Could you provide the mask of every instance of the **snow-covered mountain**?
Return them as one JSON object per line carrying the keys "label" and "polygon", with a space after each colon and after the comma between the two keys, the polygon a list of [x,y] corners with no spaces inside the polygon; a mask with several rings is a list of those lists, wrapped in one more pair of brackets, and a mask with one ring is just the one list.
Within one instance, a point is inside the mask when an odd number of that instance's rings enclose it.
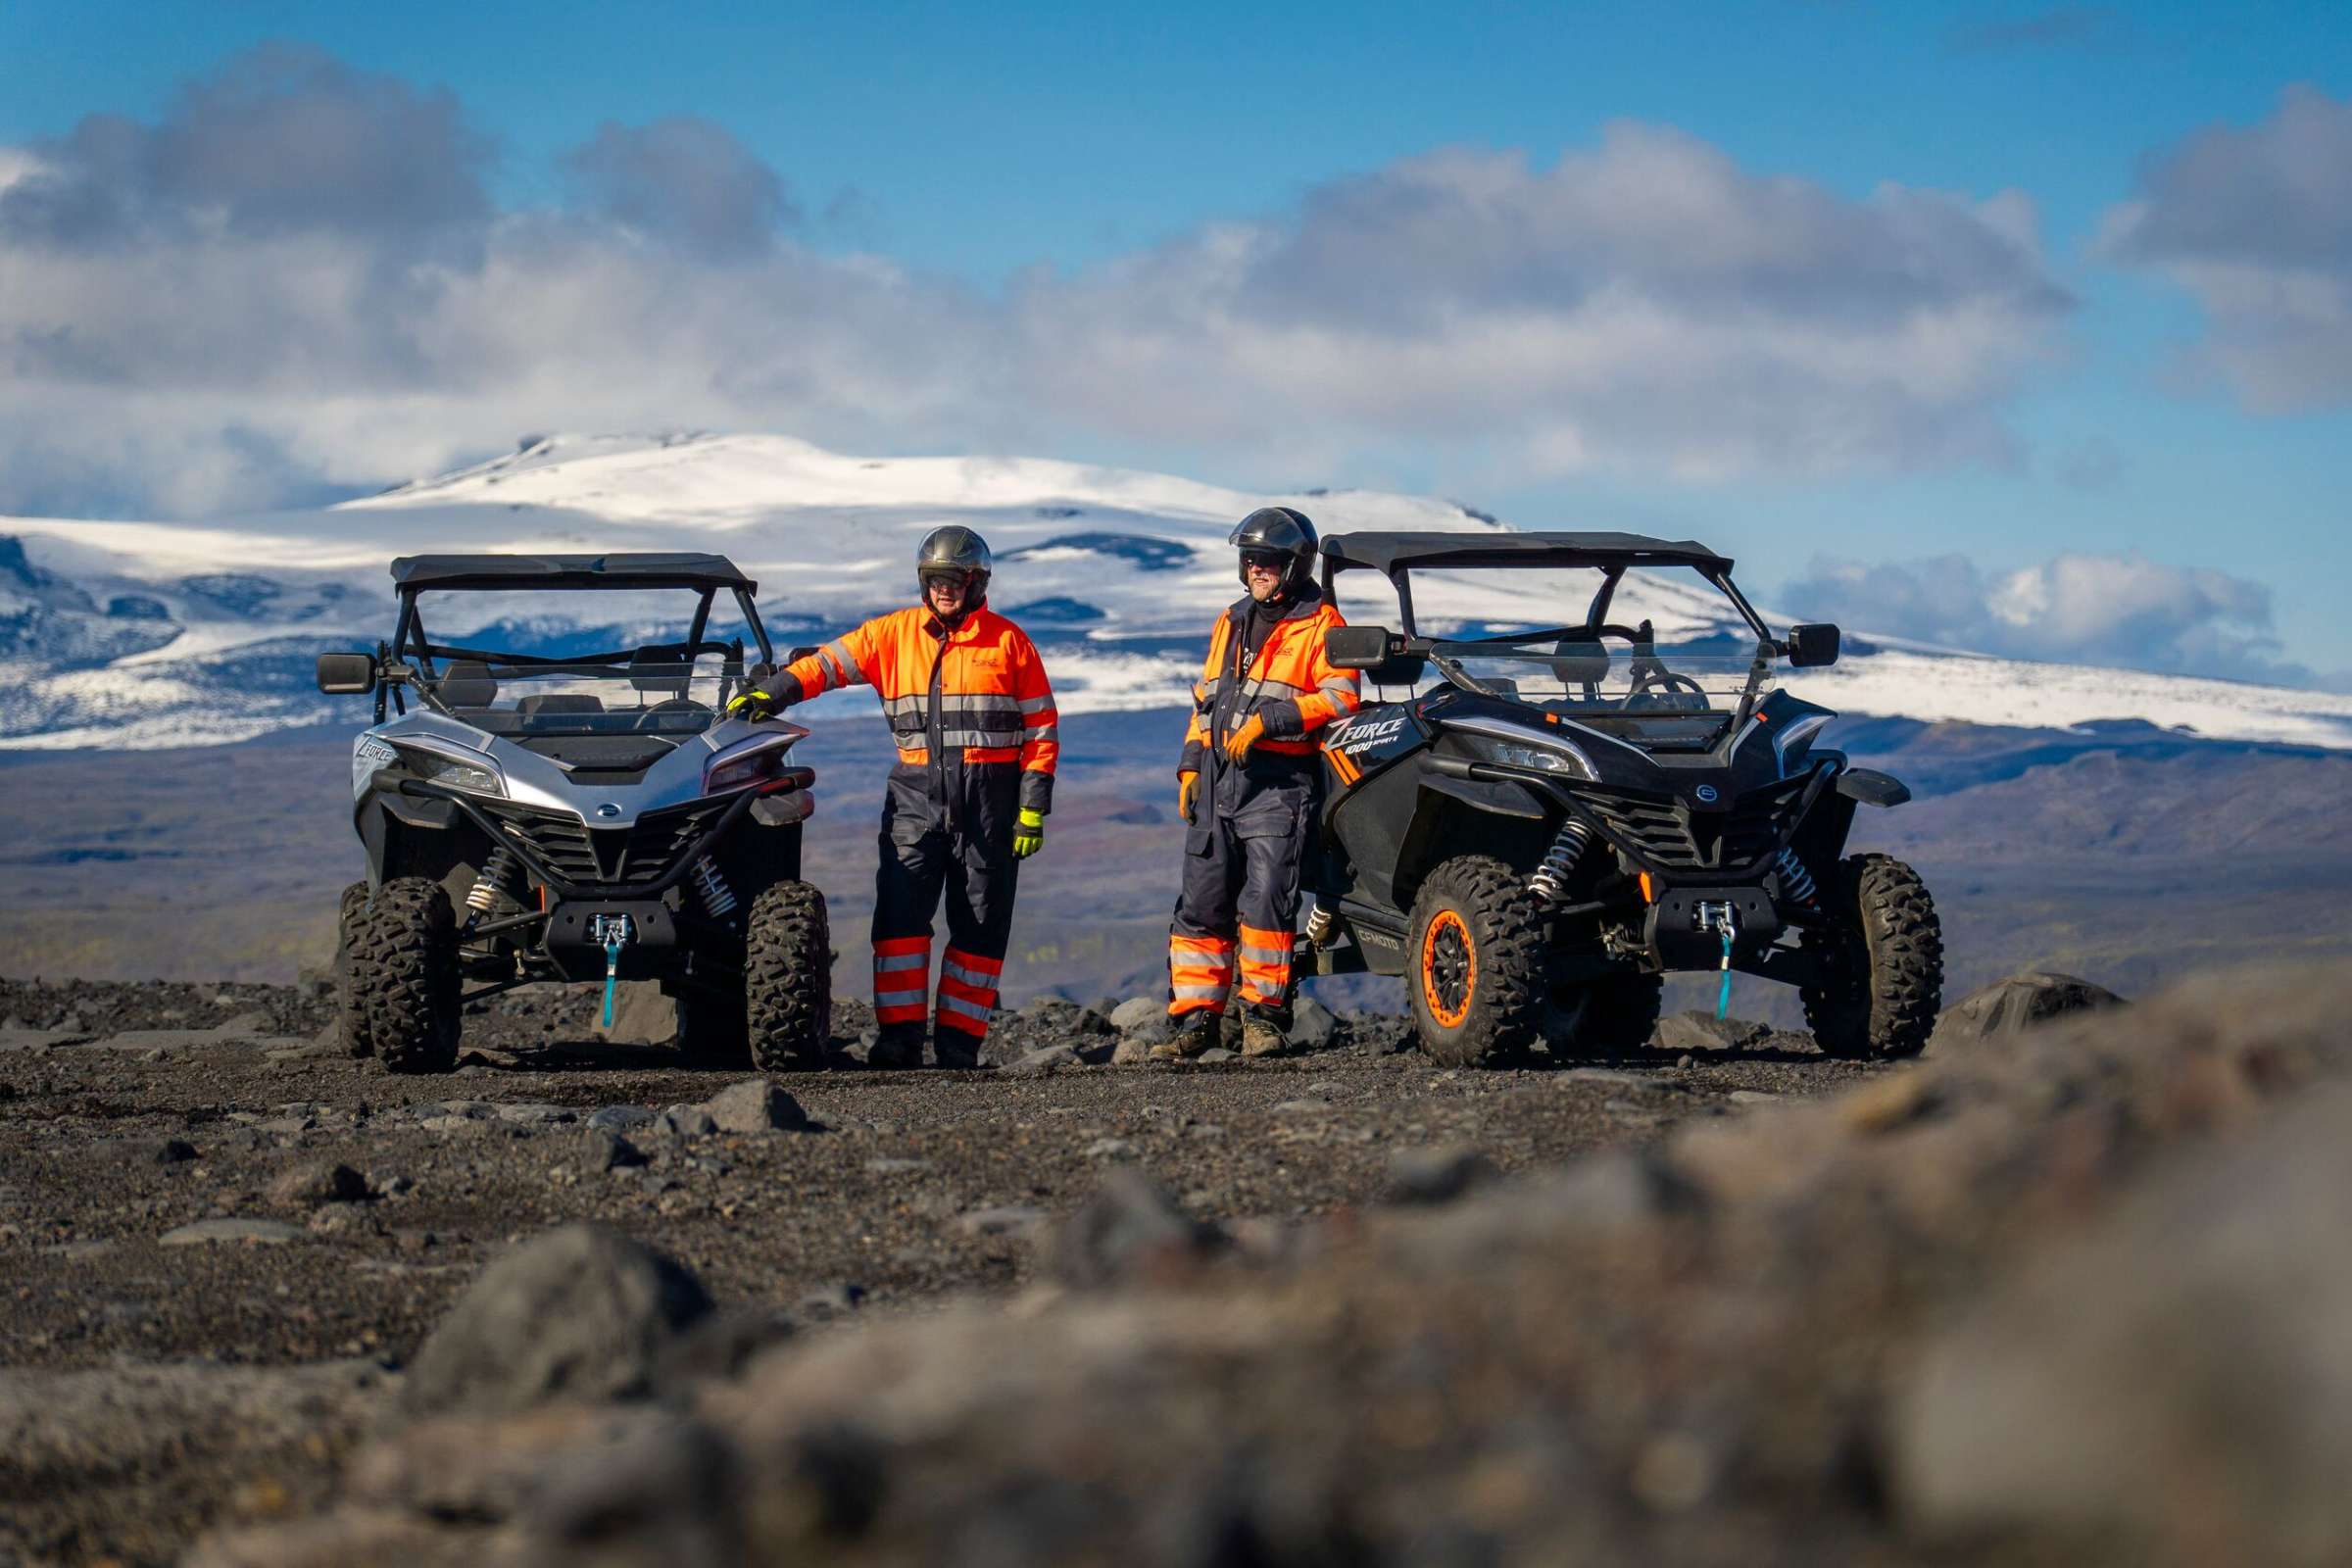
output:
{"label": "snow-covered mountain", "polygon": [[[190,525],[0,517],[0,746],[143,748],[234,741],[289,726],[360,716],[311,690],[312,654],[371,644],[390,630],[389,559],[416,552],[708,550],[727,554],[761,582],[761,610],[782,644],[829,634],[873,612],[910,602],[912,549],[929,527],[959,521],[984,533],[999,557],[993,599],[1044,644],[1063,709],[1075,712],[1162,708],[1181,702],[1211,616],[1239,593],[1225,534],[1250,507],[1278,501],[1305,509],[1323,529],[1503,530],[1497,519],[1444,500],[1356,491],[1259,496],[1168,476],[1032,459],[861,459],[776,436],[549,437],[474,467],[328,509]],[[1833,669],[1791,674],[1793,690],[1846,712],[2047,728],[2133,718],[2217,739],[2352,748],[2352,697],[2070,665],[2026,663],[1924,647],[1850,626],[1848,658]],[[1560,610],[1539,581],[1522,581],[1503,599],[1492,573],[1479,584],[1415,578],[1423,622],[1557,623]],[[1622,593],[1613,619],[1652,618],[1664,643],[1730,628],[1712,590],[1659,580],[1642,597]],[[1395,620],[1393,598],[1360,573],[1342,580],[1342,605],[1356,621]],[[477,624],[514,616],[512,601],[487,595],[466,603]],[[868,694],[823,699],[818,713],[870,708]],[[477,627],[455,621],[434,626],[442,638]]]}

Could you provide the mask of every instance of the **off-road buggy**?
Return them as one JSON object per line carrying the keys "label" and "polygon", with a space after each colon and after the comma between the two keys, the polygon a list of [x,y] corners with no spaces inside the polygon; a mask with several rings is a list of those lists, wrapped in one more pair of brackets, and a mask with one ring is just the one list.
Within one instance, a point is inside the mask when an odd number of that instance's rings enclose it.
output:
{"label": "off-road buggy", "polygon": [[[804,727],[725,716],[728,697],[767,675],[775,655],[754,605],[756,585],[723,557],[697,553],[598,556],[417,556],[393,562],[397,626],[375,653],[328,654],[318,660],[321,692],[374,695],[374,724],[356,739],[351,769],[355,825],[366,849],[369,876],[343,894],[341,938],[347,1046],[398,1072],[444,1071],[455,1066],[466,1004],[533,980],[602,983],[608,1024],[616,982],[654,980],[676,1001],[680,1044],[706,1060],[820,1065],[830,1020],[828,914],[820,893],[800,879],[802,823],[812,811],[812,771],[788,760]],[[659,629],[669,638],[617,649],[528,654],[513,649],[583,625]],[[435,612],[476,630],[466,647],[434,640],[426,627]],[[714,604],[738,634],[712,638]]]}
{"label": "off-road buggy", "polygon": [[[1840,651],[1837,626],[1799,625],[1778,639],[1731,580],[1732,562],[1698,544],[1610,533],[1351,533],[1322,543],[1323,587],[1349,570],[1379,571],[1392,584],[1403,631],[1363,624],[1329,634],[1331,662],[1365,678],[1365,706],[1324,740],[1330,788],[1309,882],[1317,970],[1403,975],[1424,1052],[1447,1063],[1509,1061],[1542,1041],[1555,1054],[1614,1054],[1648,1040],[1670,971],[1733,971],[1796,984],[1820,1048],[1844,1057],[1897,1056],[1921,1050],[1940,1005],[1941,947],[1937,916],[1920,876],[1898,859],[1844,852],[1857,804],[1890,808],[1910,798],[1905,785],[1813,745],[1831,710],[1772,689],[1776,663],[1830,665]],[[1415,624],[1413,574],[1435,572],[1455,607],[1583,613],[1569,623],[1494,632],[1475,619],[1451,636],[1420,636]],[[1660,647],[1652,620],[1612,619],[1613,602],[1647,600],[1679,609],[1691,642]]]}

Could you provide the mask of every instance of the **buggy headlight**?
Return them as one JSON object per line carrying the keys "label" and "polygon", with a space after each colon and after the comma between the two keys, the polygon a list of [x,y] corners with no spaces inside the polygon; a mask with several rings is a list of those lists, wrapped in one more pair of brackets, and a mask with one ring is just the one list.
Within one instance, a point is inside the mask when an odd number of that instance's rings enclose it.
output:
{"label": "buggy headlight", "polygon": [[773,776],[781,766],[794,737],[765,735],[722,752],[706,764],[702,791],[707,795],[730,791],[760,782]]}
{"label": "buggy headlight", "polygon": [[464,792],[506,797],[507,791],[503,776],[495,767],[483,762],[469,760],[410,745],[400,745],[398,749],[402,763],[416,779]]}
{"label": "buggy headlight", "polygon": [[1461,738],[1471,752],[1484,760],[1557,774],[1586,781],[1595,780],[1596,775],[1589,760],[1580,753],[1570,748],[1518,743],[1481,735],[1464,734]]}

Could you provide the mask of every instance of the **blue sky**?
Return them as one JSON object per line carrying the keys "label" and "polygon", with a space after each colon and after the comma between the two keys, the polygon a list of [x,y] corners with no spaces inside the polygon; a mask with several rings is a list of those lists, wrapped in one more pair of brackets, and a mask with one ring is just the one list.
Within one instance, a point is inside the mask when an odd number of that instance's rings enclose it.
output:
{"label": "blue sky", "polygon": [[[0,143],[89,181],[154,178],[133,247],[169,277],[189,224],[157,226],[154,211],[198,199],[146,173],[207,111],[185,97],[271,41],[304,45],[352,78],[399,84],[389,126],[447,103],[479,153],[450,152],[497,212],[554,214],[669,242],[676,290],[742,287],[748,239],[663,202],[705,176],[715,201],[774,200],[776,318],[758,366],[710,347],[676,421],[774,428],[874,450],[1023,450],[1175,467],[1227,482],[1394,485],[1458,495],[1525,522],[1693,532],[1838,611],[1871,565],[1929,583],[1961,556],[1985,579],[1972,609],[1938,601],[1936,632],[2038,651],[2258,674],[2280,662],[2331,679],[2352,670],[2352,630],[2332,606],[2352,577],[2344,494],[2352,474],[2352,331],[2328,313],[2352,308],[2352,163],[2331,157],[2352,94],[2352,23],[2342,5],[1867,4],[1089,7],[140,4],[16,2],[0,11]],[[0,510],[229,511],[508,442],[513,430],[460,426],[548,405],[520,341],[494,367],[430,355],[430,373],[356,358],[305,393],[280,364],[218,386],[171,372],[237,416],[67,463],[0,445]],[[1846,319],[1834,265],[1804,302],[1740,266],[1686,287],[1652,286],[1660,264],[1708,247],[1714,200],[1770,245],[1818,221],[1820,256],[1883,248],[1856,284],[1921,272],[1930,301],[1882,330]],[[1453,368],[1507,350],[1516,322],[1596,362],[1622,345],[1593,335],[1593,313],[1624,294],[1680,374],[1545,378],[1525,366],[1375,400],[1349,383],[1417,373],[1460,330]],[[2121,618],[2062,605],[2034,626],[2002,618],[2006,576],[2067,556],[2135,553],[2177,572]],[[1389,290],[1308,339],[1334,356],[1292,386],[1245,328],[1358,284]],[[1628,180],[1695,191],[1549,279],[1526,280]],[[366,441],[292,413],[341,374],[388,400]],[[120,116],[153,133],[145,164],[108,163],[84,117]],[[88,340],[107,301],[74,296],[17,331]],[[138,418],[122,369],[102,399],[83,355],[65,401]],[[1952,358],[1878,410],[1915,340]],[[555,404],[563,421],[656,416],[612,395]],[[1236,282],[1218,240],[1235,224],[1267,262]],[[691,119],[733,144],[651,142],[645,128]],[[1795,360],[1811,331],[1853,371],[1818,377]],[[396,236],[368,232],[365,268],[414,265]],[[449,327],[422,318],[387,325],[409,356]],[[1395,314],[1457,323],[1391,341],[1378,318]],[[1229,422],[1200,413],[1229,379],[1250,383]],[[661,279],[625,295],[659,336]],[[668,368],[612,362],[612,377],[662,387]],[[2295,288],[2322,294],[2316,318],[2267,302]],[[932,348],[927,377],[867,373]],[[1887,186],[1939,199],[1926,216],[1888,206]],[[272,233],[266,267],[311,262]],[[1713,363],[1727,321],[1757,335]],[[1472,216],[1447,258],[1446,204]],[[2130,202],[2152,216],[2118,237]],[[1095,380],[1065,369],[1101,352]]]}

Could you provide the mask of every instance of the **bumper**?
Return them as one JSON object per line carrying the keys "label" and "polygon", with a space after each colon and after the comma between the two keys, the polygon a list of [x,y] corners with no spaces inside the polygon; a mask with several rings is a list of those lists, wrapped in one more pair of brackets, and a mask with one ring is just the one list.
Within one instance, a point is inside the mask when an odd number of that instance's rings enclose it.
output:
{"label": "bumper", "polygon": [[1783,921],[1770,896],[1760,887],[1709,887],[1660,888],[1644,918],[1643,939],[1651,960],[1665,971],[1720,969],[1724,958],[1722,924],[1727,909],[1734,934],[1732,961],[1736,969],[1760,958],[1782,933]]}

